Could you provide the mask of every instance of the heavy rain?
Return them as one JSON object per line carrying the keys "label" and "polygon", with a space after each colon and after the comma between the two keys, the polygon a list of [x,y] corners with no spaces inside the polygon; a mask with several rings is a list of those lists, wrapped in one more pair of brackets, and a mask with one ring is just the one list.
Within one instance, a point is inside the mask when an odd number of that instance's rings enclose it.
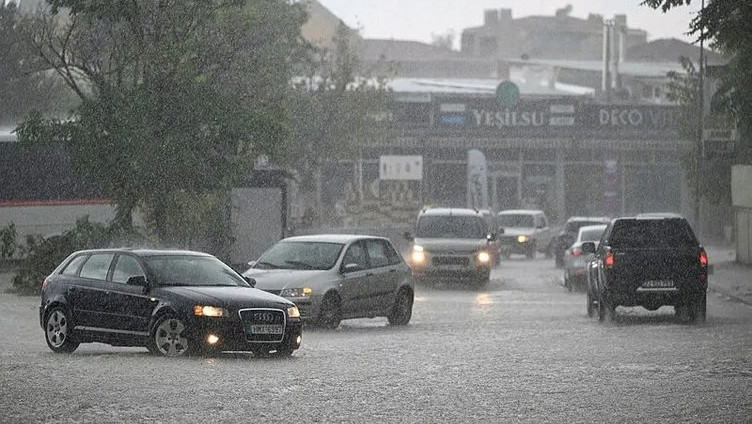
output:
{"label": "heavy rain", "polygon": [[750,7],[735,0],[522,1],[394,0],[163,0],[157,1],[3,0],[0,9],[0,422],[574,422],[749,422],[752,418],[752,95]]}

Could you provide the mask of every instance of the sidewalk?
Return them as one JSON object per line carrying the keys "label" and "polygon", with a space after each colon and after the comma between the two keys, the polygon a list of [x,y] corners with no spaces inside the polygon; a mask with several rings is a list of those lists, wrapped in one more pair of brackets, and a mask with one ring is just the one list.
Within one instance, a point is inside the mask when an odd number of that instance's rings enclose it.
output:
{"label": "sidewalk", "polygon": [[707,249],[709,262],[712,267],[711,273],[709,276],[709,290],[734,299],[746,304],[752,306],[752,267],[735,263],[735,252],[732,246],[708,246]]}

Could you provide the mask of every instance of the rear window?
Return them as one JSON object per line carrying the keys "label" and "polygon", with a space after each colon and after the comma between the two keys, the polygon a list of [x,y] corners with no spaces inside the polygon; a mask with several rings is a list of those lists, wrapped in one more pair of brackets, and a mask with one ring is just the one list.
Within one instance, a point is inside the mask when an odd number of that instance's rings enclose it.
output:
{"label": "rear window", "polygon": [[668,219],[652,220],[630,219],[616,221],[609,237],[609,246],[616,248],[660,247],[683,247],[696,246],[698,243],[691,228],[687,222],[681,219]]}

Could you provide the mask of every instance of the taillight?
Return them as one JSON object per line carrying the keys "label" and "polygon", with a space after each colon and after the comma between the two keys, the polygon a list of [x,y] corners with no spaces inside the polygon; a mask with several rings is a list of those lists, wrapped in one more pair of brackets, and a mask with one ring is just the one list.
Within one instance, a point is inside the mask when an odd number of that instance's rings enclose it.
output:
{"label": "taillight", "polygon": [[604,260],[604,265],[608,268],[614,267],[613,266],[615,261],[614,254],[611,252],[607,252],[605,257]]}
{"label": "taillight", "polygon": [[706,252],[703,250],[701,250],[699,256],[699,262],[702,267],[707,267],[708,265],[708,260]]}
{"label": "taillight", "polygon": [[581,249],[579,248],[576,248],[572,249],[572,256],[577,257],[581,256],[583,254]]}

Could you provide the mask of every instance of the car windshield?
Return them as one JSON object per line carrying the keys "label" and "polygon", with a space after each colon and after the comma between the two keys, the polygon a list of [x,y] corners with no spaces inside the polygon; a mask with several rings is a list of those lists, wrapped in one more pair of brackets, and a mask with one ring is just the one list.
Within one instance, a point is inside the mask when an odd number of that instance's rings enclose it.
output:
{"label": "car windshield", "polygon": [[282,269],[327,270],[333,268],[345,244],[328,242],[298,242],[284,241],[276,244],[267,251],[260,257],[255,266],[256,268],[271,269],[277,268]]}
{"label": "car windshield", "polygon": [[532,215],[522,214],[501,214],[500,217],[500,227],[507,227],[530,228],[534,227],[534,218]]}
{"label": "car windshield", "polygon": [[609,244],[615,248],[677,247],[694,246],[698,244],[690,226],[682,220],[676,219],[643,220],[638,219],[616,221],[609,237]]}
{"label": "car windshield", "polygon": [[487,234],[485,221],[481,217],[467,216],[424,216],[419,219],[416,236],[426,238],[460,238],[475,239],[484,238]]}
{"label": "car windshield", "polygon": [[152,276],[160,286],[241,286],[250,287],[247,282],[228,266],[216,258],[207,256],[175,255],[145,257],[145,263]]}
{"label": "car windshield", "polygon": [[589,229],[580,231],[579,235],[579,239],[581,242],[594,241],[599,241],[606,227],[605,225],[601,228],[597,229]]}

